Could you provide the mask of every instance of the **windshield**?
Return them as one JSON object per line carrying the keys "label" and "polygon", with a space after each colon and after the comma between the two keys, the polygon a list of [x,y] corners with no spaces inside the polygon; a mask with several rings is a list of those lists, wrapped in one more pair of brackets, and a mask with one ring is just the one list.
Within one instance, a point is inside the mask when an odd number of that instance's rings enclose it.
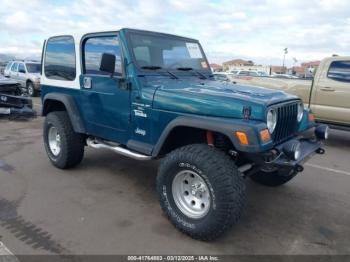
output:
{"label": "windshield", "polygon": [[40,64],[30,63],[26,63],[26,65],[28,73],[40,73],[41,69],[41,65]]}
{"label": "windshield", "polygon": [[178,37],[169,37],[162,35],[152,35],[140,33],[131,33],[130,36],[131,44],[133,52],[137,65],[141,68],[148,69],[153,68],[169,70],[174,69],[183,69],[189,68],[195,70],[210,70],[205,57],[205,56],[200,47],[199,43],[192,40],[188,40]]}

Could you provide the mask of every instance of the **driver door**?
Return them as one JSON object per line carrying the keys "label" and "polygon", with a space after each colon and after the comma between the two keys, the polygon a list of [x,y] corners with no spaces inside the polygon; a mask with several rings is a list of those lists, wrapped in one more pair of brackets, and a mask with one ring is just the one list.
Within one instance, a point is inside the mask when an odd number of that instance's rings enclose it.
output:
{"label": "driver door", "polygon": [[[121,50],[117,33],[112,34],[96,34],[85,37],[83,41],[82,51],[83,57],[83,73],[81,77],[82,105],[81,111],[83,112],[88,131],[91,135],[119,143],[125,143],[128,139],[128,135],[130,112],[130,91],[126,88],[121,79],[123,73],[121,60]],[[103,53],[108,53],[116,56],[116,63],[114,75],[101,71],[100,66],[101,58]]]}

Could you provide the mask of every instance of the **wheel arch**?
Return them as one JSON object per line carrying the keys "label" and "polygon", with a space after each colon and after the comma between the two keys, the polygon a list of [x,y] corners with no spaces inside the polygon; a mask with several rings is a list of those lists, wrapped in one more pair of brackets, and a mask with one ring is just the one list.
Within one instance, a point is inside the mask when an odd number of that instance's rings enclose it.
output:
{"label": "wheel arch", "polygon": [[34,82],[30,79],[28,78],[26,81],[26,86],[30,83],[32,83],[34,86]]}
{"label": "wheel arch", "polygon": [[[175,149],[189,144],[200,143],[207,143],[207,136],[206,138],[207,131],[223,136],[227,139],[234,150],[238,146],[233,136],[233,131],[232,126],[229,126],[225,123],[220,123],[220,125],[218,121],[209,121],[213,119],[206,117],[178,117],[169,123],[162,133],[159,139],[152,152],[152,156],[156,157],[164,155]],[[187,136],[188,133],[191,136]]]}
{"label": "wheel arch", "polygon": [[86,131],[85,126],[78,108],[73,97],[69,95],[65,94],[55,93],[49,93],[44,96],[43,101],[42,116],[46,116],[49,113],[55,111],[66,111],[70,119],[72,125],[75,132],[80,133],[85,133]]}

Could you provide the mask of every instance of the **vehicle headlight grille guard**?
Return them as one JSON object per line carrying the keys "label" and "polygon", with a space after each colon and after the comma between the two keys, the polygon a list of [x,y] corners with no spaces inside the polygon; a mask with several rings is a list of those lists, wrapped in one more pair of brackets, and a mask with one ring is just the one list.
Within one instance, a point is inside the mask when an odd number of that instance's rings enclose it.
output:
{"label": "vehicle headlight grille guard", "polygon": [[292,102],[280,103],[282,104],[277,104],[271,107],[275,109],[277,113],[277,122],[276,127],[273,133],[272,134],[272,138],[275,143],[279,143],[284,141],[293,136],[294,136],[297,131],[298,125],[298,119],[297,121],[298,113],[298,107],[300,103],[300,101],[290,101]]}

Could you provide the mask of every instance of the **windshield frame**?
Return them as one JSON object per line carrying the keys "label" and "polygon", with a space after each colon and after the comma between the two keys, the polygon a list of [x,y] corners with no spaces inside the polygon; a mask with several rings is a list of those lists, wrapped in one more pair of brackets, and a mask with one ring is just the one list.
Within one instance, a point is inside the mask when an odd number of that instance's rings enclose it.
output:
{"label": "windshield frame", "polygon": [[[174,35],[163,33],[153,32],[149,31],[135,30],[128,30],[126,36],[128,43],[131,58],[133,63],[139,72],[142,72],[142,74],[150,74],[165,73],[169,71],[178,75],[194,75],[195,72],[206,73],[209,75],[212,75],[212,71],[211,71],[209,63],[205,53],[199,41],[195,39]],[[146,69],[139,66],[133,50],[133,47],[131,37],[132,34],[150,36],[164,38],[172,39],[189,42],[198,44],[204,60],[208,66],[207,69],[199,69],[193,68],[193,70],[187,70],[185,71],[174,68],[163,68],[155,70]]]}

